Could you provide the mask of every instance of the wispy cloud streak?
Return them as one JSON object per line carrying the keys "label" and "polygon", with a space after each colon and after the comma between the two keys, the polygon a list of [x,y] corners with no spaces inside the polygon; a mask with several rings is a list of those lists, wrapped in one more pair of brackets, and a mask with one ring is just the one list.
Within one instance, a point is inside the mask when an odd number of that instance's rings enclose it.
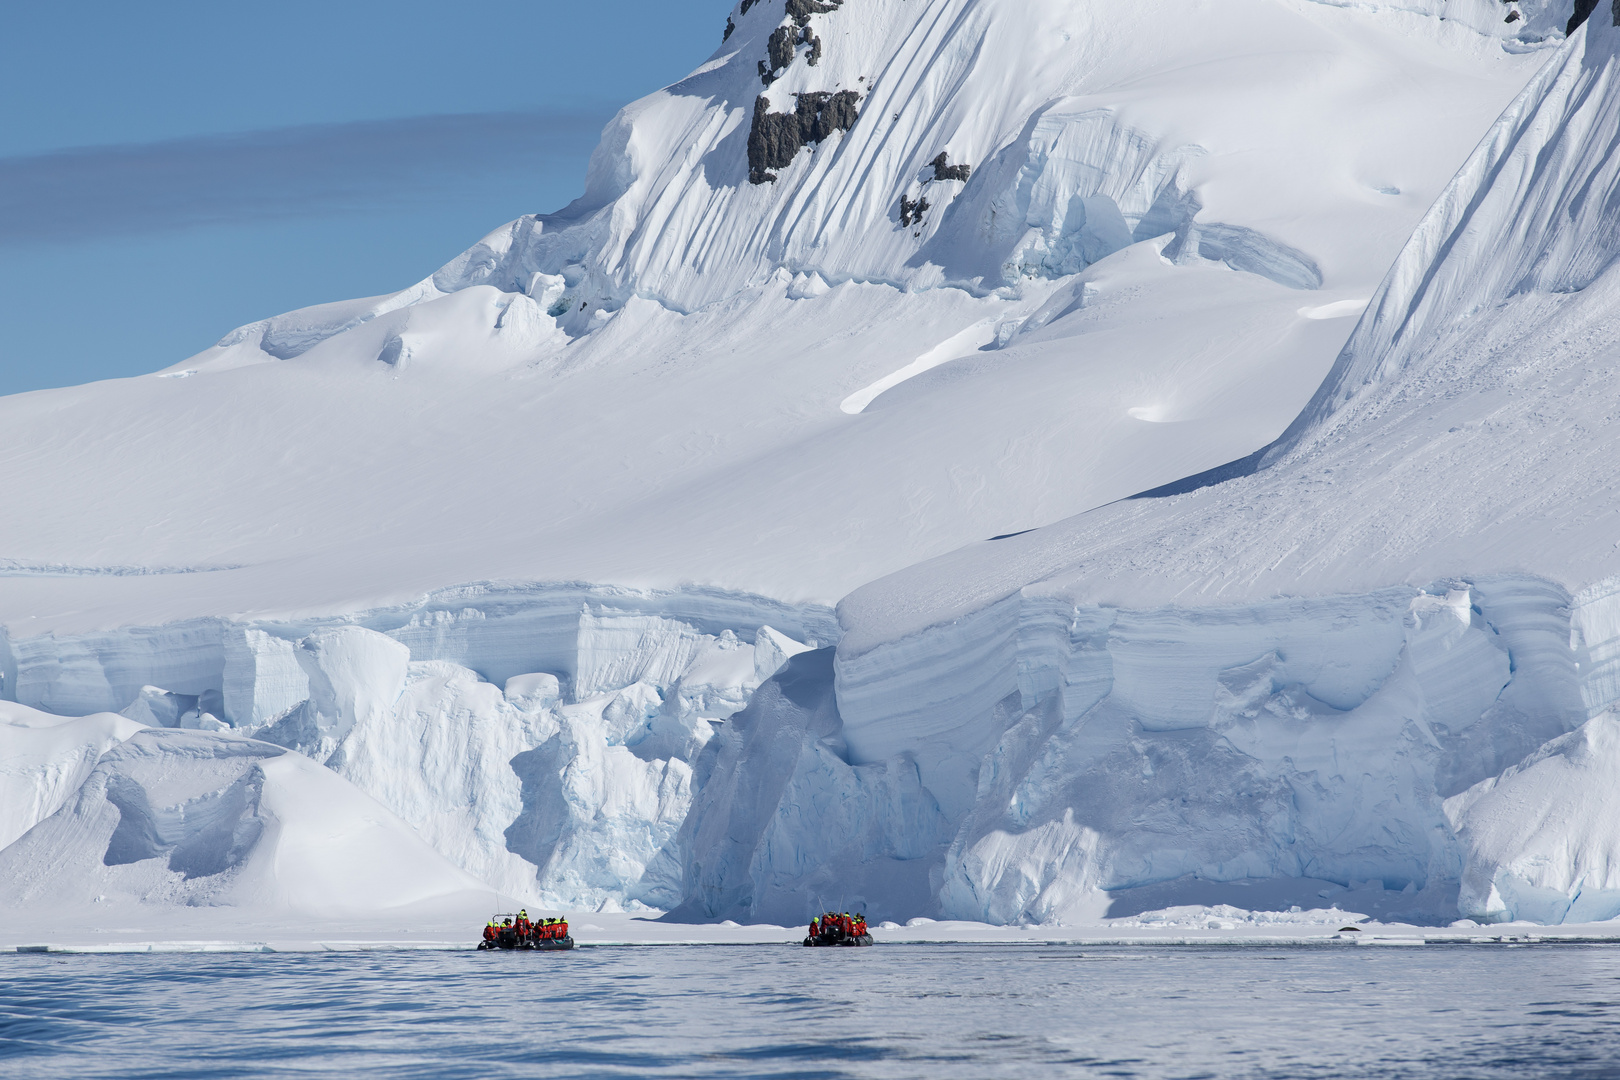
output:
{"label": "wispy cloud streak", "polygon": [[215,225],[314,217],[407,205],[483,182],[560,167],[579,168],[612,113],[605,109],[599,112],[534,113],[526,112],[425,117],[292,128],[133,145],[93,147],[27,157],[0,158],[0,246],[70,242]]}

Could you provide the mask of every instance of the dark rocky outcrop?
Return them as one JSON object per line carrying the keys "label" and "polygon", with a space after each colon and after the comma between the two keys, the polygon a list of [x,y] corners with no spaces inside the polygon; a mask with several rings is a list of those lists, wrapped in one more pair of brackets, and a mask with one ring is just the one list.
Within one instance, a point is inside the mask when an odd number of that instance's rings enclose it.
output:
{"label": "dark rocky outcrop", "polygon": [[773,113],[765,96],[757,98],[748,143],[749,179],[754,185],[773,182],[777,177],[770,170],[788,167],[804,146],[823,142],[836,131],[849,130],[859,117],[859,95],[853,91],[841,91],[836,93],[820,92],[795,95],[796,107],[792,113]]}
{"label": "dark rocky outcrop", "polygon": [[903,226],[909,227],[915,224],[920,225],[927,210],[931,207],[925,196],[920,196],[914,201],[907,196],[902,195],[900,211],[900,219]]}
{"label": "dark rocky outcrop", "polygon": [[725,42],[734,34],[736,27],[734,20],[728,16],[726,23],[726,27],[724,32],[722,41]]}
{"label": "dark rocky outcrop", "polygon": [[777,72],[784,70],[792,63],[801,34],[800,30],[794,27],[783,25],[774,30],[767,43],[767,60],[759,62],[758,69],[763,83],[768,86],[775,80]]}
{"label": "dark rocky outcrop", "polygon": [[[1597,8],[1599,0],[1576,0],[1573,13],[1566,27],[1566,36],[1570,35],[1583,24]],[[1620,0],[1614,0],[1611,4],[1611,13],[1614,25],[1620,26]]]}
{"label": "dark rocky outcrop", "polygon": [[950,180],[966,182],[971,177],[971,166],[967,164],[949,165],[946,152],[942,152],[930,163],[934,170],[934,181],[946,181]]}
{"label": "dark rocky outcrop", "polygon": [[[809,28],[811,15],[835,12],[842,6],[843,0],[788,0],[785,11],[792,25],[784,24],[773,32],[768,43],[768,59],[759,62],[758,69],[762,82],[768,86],[791,64],[798,44],[805,44],[810,48],[806,63],[812,67],[817,65],[823,54],[822,40]],[[749,4],[742,7],[745,13]]]}
{"label": "dark rocky outcrop", "polygon": [[844,0],[787,0],[786,13],[798,27],[803,28],[807,26],[812,15],[830,13],[840,9]]}

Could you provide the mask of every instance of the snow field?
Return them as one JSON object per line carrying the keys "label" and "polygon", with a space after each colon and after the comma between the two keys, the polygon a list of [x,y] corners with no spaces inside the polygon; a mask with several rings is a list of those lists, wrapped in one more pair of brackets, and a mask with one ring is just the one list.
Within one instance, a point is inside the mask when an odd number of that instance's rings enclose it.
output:
{"label": "snow field", "polygon": [[[0,616],[17,640],[230,616],[246,622],[352,616],[471,581],[597,582],[654,591],[703,586],[826,605],[873,579],[979,539],[1048,523],[1246,454],[1284,430],[1330,367],[1348,326],[1298,313],[1368,296],[1430,201],[1543,58],[1540,24],[1505,26],[1488,1],[1344,7],[1252,0],[1192,10],[1170,0],[1100,7],[1045,0],[864,0],[809,19],[825,50],[815,67],[801,54],[766,88],[756,68],[785,8],[771,0],[738,17],[736,33],[689,79],[628,107],[607,131],[578,204],[501,228],[429,279],[391,296],[324,305],[248,325],[181,366],[189,379],[140,379],[0,401],[0,421],[37,510],[0,524],[0,548],[35,570],[9,577]],[[771,185],[747,183],[747,140],[755,99],[854,89],[862,94],[861,119],[798,155]],[[943,361],[846,414],[839,404],[925,359]],[[128,704],[122,685],[116,703],[86,705],[15,686],[6,695],[67,713]],[[967,181],[930,179],[938,153],[973,169]],[[919,229],[899,225],[900,200],[928,197]],[[144,680],[180,692],[180,678]]]}

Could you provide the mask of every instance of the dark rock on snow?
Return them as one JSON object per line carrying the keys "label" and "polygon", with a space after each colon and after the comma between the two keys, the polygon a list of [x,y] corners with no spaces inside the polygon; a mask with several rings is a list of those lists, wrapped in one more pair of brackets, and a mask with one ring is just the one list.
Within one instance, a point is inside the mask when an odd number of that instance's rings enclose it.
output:
{"label": "dark rock on snow", "polygon": [[914,224],[921,224],[925,213],[931,206],[925,197],[920,196],[916,201],[902,194],[900,214],[901,225],[909,227]]}
{"label": "dark rock on snow", "polygon": [[785,25],[777,28],[771,35],[767,44],[767,60],[759,62],[759,73],[764,84],[768,86],[777,77],[776,73],[785,69],[792,63],[801,32],[796,28]]}
{"label": "dark rock on snow", "polygon": [[953,180],[966,182],[971,177],[971,166],[967,164],[949,165],[946,152],[941,152],[931,163],[934,170],[934,180],[939,181]]}
{"label": "dark rock on snow", "polygon": [[786,13],[800,28],[807,27],[811,15],[830,13],[835,11],[842,6],[843,0],[787,0]]}
{"label": "dark rock on snow", "polygon": [[[1573,13],[1566,27],[1566,36],[1570,35],[1584,23],[1597,8],[1598,0],[1576,0]],[[1620,0],[1612,0],[1611,7],[1611,13],[1614,25],[1620,26]]]}
{"label": "dark rock on snow", "polygon": [[749,180],[754,184],[773,182],[777,177],[769,170],[787,167],[805,145],[823,142],[836,131],[850,130],[858,118],[859,95],[853,91],[841,91],[836,93],[819,92],[796,95],[796,107],[792,113],[772,113],[765,96],[757,98],[748,142]]}

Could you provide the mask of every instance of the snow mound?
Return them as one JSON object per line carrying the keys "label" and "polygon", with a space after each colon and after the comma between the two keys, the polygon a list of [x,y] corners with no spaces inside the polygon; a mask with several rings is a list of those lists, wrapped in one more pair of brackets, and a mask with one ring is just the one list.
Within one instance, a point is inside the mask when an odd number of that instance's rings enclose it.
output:
{"label": "snow mound", "polygon": [[479,882],[446,862],[397,817],[327,769],[281,748],[230,735],[148,728],[107,751],[69,802],[0,853],[0,903],[17,908],[52,903],[76,905],[93,896],[102,902],[272,907],[315,913],[389,908],[484,888]]}
{"label": "snow mound", "polygon": [[1607,712],[1565,736],[1552,741],[1520,763],[1448,800],[1444,806],[1466,853],[1458,908],[1464,916],[1484,923],[1526,920],[1547,924],[1597,922],[1620,917],[1620,718]]}
{"label": "snow mound", "polygon": [[0,850],[61,808],[83,784],[105,752],[142,730],[143,725],[121,716],[105,713],[75,718],[50,715],[14,703],[0,702]]}

